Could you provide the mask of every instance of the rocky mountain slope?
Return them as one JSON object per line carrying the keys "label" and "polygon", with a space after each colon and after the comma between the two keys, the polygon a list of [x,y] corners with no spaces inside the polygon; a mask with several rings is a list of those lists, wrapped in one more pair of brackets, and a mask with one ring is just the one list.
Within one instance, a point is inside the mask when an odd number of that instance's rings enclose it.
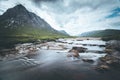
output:
{"label": "rocky mountain slope", "polygon": [[0,43],[9,43],[22,42],[31,41],[39,39],[54,38],[64,37],[67,35],[65,34],[64,34],[52,28],[48,23],[38,16],[37,15],[33,13],[28,11],[23,5],[20,4],[16,6],[7,10],[4,14],[0,16]]}

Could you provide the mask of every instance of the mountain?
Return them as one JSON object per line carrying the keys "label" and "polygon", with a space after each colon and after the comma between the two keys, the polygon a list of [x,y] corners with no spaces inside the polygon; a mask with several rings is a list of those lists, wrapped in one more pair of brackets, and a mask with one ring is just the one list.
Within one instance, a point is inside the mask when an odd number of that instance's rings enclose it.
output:
{"label": "mountain", "polygon": [[99,30],[87,32],[80,34],[81,37],[101,37],[105,39],[111,39],[109,40],[114,39],[120,39],[120,30],[112,29],[107,29],[105,30]]}
{"label": "mountain", "polygon": [[24,6],[20,5],[18,5],[13,8],[9,9],[1,16],[0,17],[0,25],[2,25],[0,28],[5,28],[9,29],[10,27],[10,29],[20,27],[32,26],[33,27],[46,29],[53,30],[53,28],[51,28],[51,26],[46,22],[35,14],[31,12],[27,11],[27,10]]}
{"label": "mountain", "polygon": [[64,37],[67,35],[62,33],[61,33],[58,31],[54,29],[45,21],[41,18],[35,14],[31,12],[30,12],[22,5],[20,4],[16,6],[7,10],[4,14],[0,16],[0,43],[4,42],[7,43],[23,42],[33,40],[40,39],[53,38]]}
{"label": "mountain", "polygon": [[120,35],[120,30],[111,29],[107,29],[105,30],[99,30],[87,32],[81,34],[80,36],[89,37],[89,36],[92,37],[106,37],[111,36]]}
{"label": "mountain", "polygon": [[59,30],[60,33],[70,36],[69,35],[66,31],[63,30]]}

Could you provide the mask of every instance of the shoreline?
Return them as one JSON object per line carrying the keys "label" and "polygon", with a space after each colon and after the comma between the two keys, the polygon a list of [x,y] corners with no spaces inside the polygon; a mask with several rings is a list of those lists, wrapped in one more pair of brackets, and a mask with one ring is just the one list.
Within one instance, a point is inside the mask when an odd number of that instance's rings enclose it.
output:
{"label": "shoreline", "polygon": [[[37,51],[43,46],[48,45],[45,43],[50,42],[51,42],[51,40],[49,41],[50,40],[46,40],[42,41],[43,42],[39,41],[34,43],[30,43],[16,44],[15,47],[14,47],[10,49],[5,49],[1,50],[2,55],[1,53],[0,57],[0,61],[9,60],[7,61],[12,60],[26,56],[33,52],[33,53]],[[90,40],[101,40],[101,38],[86,37],[84,37],[82,38],[64,38],[67,40],[73,40],[74,42],[74,39],[77,41]],[[58,42],[72,44],[68,42],[60,41],[63,39],[56,39],[58,40],[53,40],[53,42],[56,42],[54,43]],[[99,45],[95,44],[97,45],[85,44],[80,44],[82,45],[97,46],[101,46]],[[61,49],[64,49],[63,45]],[[89,52],[88,50],[87,52]]]}
{"label": "shoreline", "polygon": [[[27,74],[29,80],[36,80],[43,79],[48,80],[52,79],[53,80],[58,79],[67,80],[86,80],[93,79],[97,80],[99,78],[103,80],[113,80],[107,77],[110,76],[114,74],[114,78],[117,74],[118,76],[120,74],[113,69],[108,67],[109,66],[103,65],[104,63],[103,61],[101,65],[100,63],[101,58],[105,57],[108,53],[103,53],[99,52],[102,51],[106,49],[107,45],[107,43],[101,42],[101,40],[95,40],[95,41],[91,40],[87,40],[89,43],[86,43],[86,40],[83,40],[84,41],[73,39],[75,40],[68,39],[64,39],[61,43],[61,41],[53,41],[42,43],[36,44],[32,43],[18,44],[14,49],[21,54],[23,55],[21,57],[20,55],[17,59],[15,58],[14,58],[10,60],[0,61],[0,75],[1,79],[9,80],[10,77],[12,80],[21,80],[21,76],[22,78],[22,80],[26,80],[26,76]],[[73,55],[71,54],[76,50],[80,51],[78,52],[80,53],[73,58]],[[96,46],[94,45],[88,45],[91,43],[92,44],[96,44],[96,42],[97,41],[98,44],[102,44],[102,45],[106,44],[106,45],[101,47],[97,45]],[[80,42],[84,42],[87,44],[85,45],[78,44],[75,42],[82,43]],[[81,79],[81,74],[85,76]],[[7,77],[6,74],[8,74],[11,75]],[[13,77],[10,76],[14,76],[17,78],[15,79]],[[97,52],[93,52],[94,50],[97,50]],[[90,50],[92,49],[93,50],[92,53]],[[26,51],[27,52],[23,54],[24,51]],[[10,71],[10,74],[8,72],[6,71]],[[118,77],[118,79],[115,80],[119,80],[119,76]],[[74,43],[70,43],[70,41],[72,42]],[[75,50],[72,50],[73,48]],[[77,57],[78,55],[80,57]],[[79,76],[80,76],[79,79],[78,76]],[[74,51],[72,52],[70,51]],[[14,73],[15,71],[15,75]],[[67,73],[67,77],[66,75]],[[66,76],[63,76],[64,75]],[[76,76],[77,75],[77,78]]]}

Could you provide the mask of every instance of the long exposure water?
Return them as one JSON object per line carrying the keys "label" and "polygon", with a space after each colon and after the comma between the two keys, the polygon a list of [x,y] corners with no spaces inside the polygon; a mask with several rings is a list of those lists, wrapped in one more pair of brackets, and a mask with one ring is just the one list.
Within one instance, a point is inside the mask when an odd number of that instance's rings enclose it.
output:
{"label": "long exposure water", "polygon": [[[119,71],[112,70],[104,72],[99,72],[94,69],[98,62],[100,57],[104,56],[107,54],[105,53],[96,53],[91,51],[102,51],[106,48],[102,47],[99,47],[99,45],[105,45],[105,42],[101,40],[87,40],[79,41],[67,39],[68,40],[62,40],[68,43],[63,43],[51,42],[48,44],[55,45],[61,44],[67,47],[67,49],[63,50],[51,49],[47,50],[45,46],[35,53],[37,53],[37,55],[31,56],[27,56],[22,58],[16,59],[9,61],[1,61],[0,64],[0,80],[120,80],[119,73],[120,75]],[[89,50],[90,52],[83,53],[79,53],[80,55],[80,59],[74,59],[71,57],[66,57],[67,53],[73,46],[84,47],[88,48],[88,52]],[[82,61],[82,59],[91,59],[95,61],[92,63],[90,63]],[[82,45],[84,44],[97,44],[96,46]]]}

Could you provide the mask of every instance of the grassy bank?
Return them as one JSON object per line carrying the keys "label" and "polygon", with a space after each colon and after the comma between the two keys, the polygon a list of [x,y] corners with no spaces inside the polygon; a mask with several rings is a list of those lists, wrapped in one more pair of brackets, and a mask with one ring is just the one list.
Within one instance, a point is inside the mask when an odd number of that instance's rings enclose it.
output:
{"label": "grassy bank", "polygon": [[118,35],[114,35],[114,36],[102,37],[102,40],[106,41],[113,40],[120,40],[120,36]]}
{"label": "grassy bank", "polygon": [[40,35],[36,36],[8,36],[0,37],[0,47],[3,48],[8,48],[12,47],[16,44],[21,43],[28,43],[35,42],[39,40],[44,41],[44,40],[51,41],[52,40],[53,41],[59,38],[70,38],[70,36],[58,35],[46,35],[38,36]]}
{"label": "grassy bank", "polygon": [[2,28],[0,34],[0,47],[9,47],[15,45],[13,44],[21,43],[34,42],[40,40],[54,40],[58,38],[62,38],[71,37],[69,36],[64,34],[52,29],[38,28],[37,27],[35,28],[31,26],[25,27],[20,27],[22,26],[15,28],[10,29],[12,28]]}

